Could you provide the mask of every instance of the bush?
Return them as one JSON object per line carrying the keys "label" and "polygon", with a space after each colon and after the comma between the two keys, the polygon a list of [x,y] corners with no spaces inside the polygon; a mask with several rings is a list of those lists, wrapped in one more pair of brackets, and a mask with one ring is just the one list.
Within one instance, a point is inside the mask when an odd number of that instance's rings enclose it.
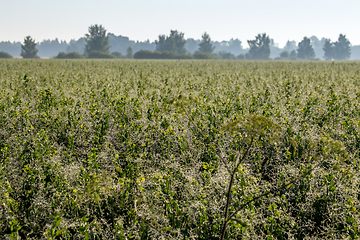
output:
{"label": "bush", "polygon": [[209,53],[197,52],[193,55],[194,60],[195,59],[210,59],[212,58],[210,54]]}
{"label": "bush", "polygon": [[154,51],[154,52],[147,50],[140,50],[134,54],[134,58],[137,59],[192,59],[192,56],[188,54],[177,55],[177,54],[173,52],[163,51],[165,52]]}
{"label": "bush", "polygon": [[9,53],[5,52],[1,51],[3,52],[0,52],[0,58],[13,58]]}
{"label": "bush", "polygon": [[111,54],[99,51],[91,51],[87,56],[87,58],[98,59],[113,59],[117,57]]}
{"label": "bush", "polygon": [[222,52],[219,52],[219,54],[221,58],[221,59],[225,59],[232,60],[236,59],[236,56],[233,54],[229,52],[224,51],[220,51]]}
{"label": "bush", "polygon": [[246,58],[245,54],[239,54],[237,57],[237,59],[242,60],[246,60]]}
{"label": "bush", "polygon": [[120,59],[121,58],[125,58],[125,56],[124,56],[119,52],[112,52],[114,53],[110,53],[115,56],[115,57]]}
{"label": "bush", "polygon": [[67,53],[63,52],[59,52],[59,54],[55,57],[53,58],[60,59],[81,59],[85,58],[85,56],[80,54],[81,53],[75,52]]}
{"label": "bush", "polygon": [[288,51],[284,51],[280,53],[280,58],[287,58],[285,59],[290,58],[290,53]]}

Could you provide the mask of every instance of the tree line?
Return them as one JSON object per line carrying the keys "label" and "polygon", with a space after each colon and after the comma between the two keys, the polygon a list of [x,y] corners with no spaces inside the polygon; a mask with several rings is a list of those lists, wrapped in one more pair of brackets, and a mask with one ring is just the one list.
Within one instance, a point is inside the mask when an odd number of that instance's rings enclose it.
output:
{"label": "tree line", "polygon": [[[117,51],[110,53],[110,39],[117,36],[108,34],[104,26],[95,24],[90,26],[83,39],[84,47],[84,53],[81,55],[76,47],[76,42],[70,40],[70,48],[76,49],[73,51],[61,52],[54,58],[126,58],[149,59],[209,59],[213,58],[217,59],[262,60],[270,59],[271,48],[274,44],[272,39],[265,33],[259,34],[253,39],[247,41],[249,48],[248,52],[237,55],[226,51],[220,51],[214,53],[216,47],[211,39],[209,34],[205,32],[201,37],[200,41],[196,42],[197,48],[192,54],[187,50],[186,45],[189,40],[192,45],[195,45],[191,39],[186,40],[183,33],[176,30],[171,30],[169,35],[159,35],[157,40],[154,42],[156,50],[142,49],[133,54],[133,50],[131,46],[127,47],[125,55]],[[333,42],[329,39],[325,39],[323,47],[324,54],[323,58],[327,60],[335,59],[338,60],[345,60],[350,58],[351,54],[351,46],[350,42],[345,35],[340,34],[337,42]],[[285,60],[294,60],[298,59],[305,60],[312,60],[316,58],[314,49],[311,43],[311,38],[305,37],[298,43],[297,48],[290,51],[283,51],[274,59]],[[37,58],[38,50],[34,39],[27,35],[21,45],[21,56],[24,58]],[[10,54],[4,52],[0,52],[0,58],[12,58]],[[237,38],[234,42],[242,49],[241,42]]]}

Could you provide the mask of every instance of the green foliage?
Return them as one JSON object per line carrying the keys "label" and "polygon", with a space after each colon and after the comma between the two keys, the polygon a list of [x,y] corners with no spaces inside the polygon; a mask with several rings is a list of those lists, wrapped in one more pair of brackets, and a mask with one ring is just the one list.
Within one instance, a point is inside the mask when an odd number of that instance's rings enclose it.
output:
{"label": "green foliage", "polygon": [[209,53],[197,52],[195,54],[194,52],[193,58],[196,59],[211,59],[212,57]]}
{"label": "green foliage", "polygon": [[211,54],[215,48],[213,45],[212,46],[210,35],[205,32],[202,36],[201,43],[200,41],[198,52]]}
{"label": "green foliage", "polygon": [[87,55],[87,58],[98,59],[111,59],[116,58],[116,56],[112,54],[107,53],[100,51],[94,51],[96,50],[92,51]]}
{"label": "green foliage", "polygon": [[222,51],[218,53],[220,55],[221,59],[233,60],[237,59],[237,57],[231,53],[229,52],[224,52]]}
{"label": "green foliage", "polygon": [[237,57],[237,59],[242,60],[246,60],[246,55],[244,54],[239,54]]}
{"label": "green foliage", "polygon": [[290,57],[290,53],[286,51],[284,51],[280,53],[280,57],[284,59],[289,59]]}
{"label": "green foliage", "polygon": [[265,35],[267,34],[265,33],[261,34],[258,34],[255,38],[255,40],[249,40],[247,41],[249,45],[250,49],[248,53],[247,54],[246,59],[261,60],[261,59],[264,60],[269,59],[270,55],[270,40],[269,36]]}
{"label": "green foliage", "polygon": [[111,54],[115,56],[115,57],[121,59],[119,58],[123,58],[126,56],[124,56],[119,52],[112,52]]}
{"label": "green foliage", "polygon": [[162,52],[154,51],[154,52],[146,50],[140,50],[134,54],[134,58],[137,59],[191,59],[193,58],[191,55],[187,54],[178,55],[173,52],[168,52],[166,51]]}
{"label": "green foliage", "polygon": [[37,54],[38,50],[37,48],[36,50],[36,44],[34,38],[33,40],[30,36],[26,36],[28,37],[25,37],[24,42],[21,46],[21,56],[24,58],[38,58]]}
{"label": "green foliage", "polygon": [[330,39],[326,39],[325,42],[323,49],[324,51],[324,56],[325,60],[330,60],[335,58],[335,49],[333,45],[333,44]]}
{"label": "green foliage", "polygon": [[346,37],[346,35],[340,34],[337,42],[334,43],[335,59],[340,60],[342,60],[349,59],[351,54],[350,42]]}
{"label": "green foliage", "polygon": [[308,60],[312,60],[316,57],[315,56],[314,50],[310,42],[310,39],[306,37],[305,36],[301,42],[299,42],[297,52],[298,52],[297,57],[300,59]]}
{"label": "green foliage", "polygon": [[0,65],[0,235],[4,239],[297,239],[358,239],[360,218],[359,177],[360,121],[359,62],[301,62],[187,61],[47,60],[10,60],[2,59]]}
{"label": "green foliage", "polygon": [[93,51],[96,51],[105,53],[109,54],[109,48],[110,50],[109,41],[109,37],[106,36],[106,30],[102,25],[98,25],[96,24],[94,25],[89,26],[87,35],[86,33],[85,35],[86,41],[85,50],[85,54],[88,55]]}
{"label": "green foliage", "polygon": [[171,30],[169,36],[161,35],[159,35],[159,39],[155,41],[156,47],[156,51],[163,52],[173,52],[179,55],[186,54],[186,50],[185,47],[186,41],[184,37],[184,33],[180,32],[176,30]]}
{"label": "green foliage", "polygon": [[0,58],[13,58],[10,54],[2,51],[0,53]]}
{"label": "green foliage", "polygon": [[127,56],[126,54],[127,58],[132,59],[133,57],[133,51],[131,47],[130,45],[127,49]]}
{"label": "green foliage", "polygon": [[80,54],[76,52],[67,53],[63,52],[59,52],[59,54],[53,58],[60,59],[81,59],[85,58],[85,56]]}

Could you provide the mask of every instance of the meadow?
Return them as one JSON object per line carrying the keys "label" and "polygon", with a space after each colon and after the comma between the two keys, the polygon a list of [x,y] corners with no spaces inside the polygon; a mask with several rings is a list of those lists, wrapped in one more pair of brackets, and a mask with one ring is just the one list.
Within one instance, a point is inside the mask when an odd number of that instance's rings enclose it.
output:
{"label": "meadow", "polygon": [[229,239],[357,239],[360,235],[360,164],[359,160],[360,134],[360,62],[211,61],[179,60],[169,61],[107,60],[31,60],[10,59],[0,61],[0,239]]}

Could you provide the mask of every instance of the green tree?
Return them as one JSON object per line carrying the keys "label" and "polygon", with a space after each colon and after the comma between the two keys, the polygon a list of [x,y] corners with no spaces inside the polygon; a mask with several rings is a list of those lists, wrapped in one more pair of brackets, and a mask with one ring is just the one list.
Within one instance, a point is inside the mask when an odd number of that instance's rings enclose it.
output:
{"label": "green tree", "polygon": [[335,49],[333,44],[330,39],[325,39],[325,43],[323,47],[324,53],[324,59],[326,60],[330,60],[335,58]]}
{"label": "green tree", "polygon": [[28,36],[24,39],[24,43],[21,46],[21,56],[24,58],[38,58],[37,54],[38,50],[36,47],[36,44],[34,39],[33,39],[29,36]]}
{"label": "green tree", "polygon": [[169,36],[161,35],[159,35],[159,39],[155,41],[156,47],[156,51],[162,52],[166,51],[171,52],[173,52],[177,54],[185,54],[186,52],[185,46],[186,42],[185,38],[184,37],[184,33],[180,32],[176,30],[171,30]]}
{"label": "green tree", "polygon": [[290,58],[290,53],[288,51],[284,51],[280,53],[280,57],[283,58]]}
{"label": "green tree", "polygon": [[127,58],[128,58],[132,59],[133,57],[133,50],[131,46],[130,45],[127,49]]}
{"label": "green tree", "polygon": [[89,33],[85,34],[86,41],[85,50],[85,54],[89,54],[92,51],[97,51],[107,53],[109,53],[110,46],[109,45],[109,39],[106,35],[106,31],[104,27],[101,25],[94,24],[96,25],[91,25],[88,29]]}
{"label": "green tree", "polygon": [[207,53],[211,54],[215,48],[213,45],[212,45],[210,36],[206,32],[202,35],[202,39],[199,45],[199,47],[198,51],[203,53]]}
{"label": "green tree", "polygon": [[350,42],[346,37],[346,35],[340,34],[337,42],[334,43],[334,45],[335,59],[340,60],[350,59],[351,51]]}
{"label": "green tree", "polygon": [[311,60],[315,58],[315,55],[314,50],[310,42],[311,41],[310,38],[304,37],[302,41],[298,44],[298,52],[297,57],[301,59],[306,59]]}
{"label": "green tree", "polygon": [[258,34],[255,39],[256,40],[249,40],[247,41],[249,45],[250,49],[247,55],[247,59],[268,59],[270,56],[270,40],[269,36],[265,35],[267,34],[265,33],[261,34]]}

